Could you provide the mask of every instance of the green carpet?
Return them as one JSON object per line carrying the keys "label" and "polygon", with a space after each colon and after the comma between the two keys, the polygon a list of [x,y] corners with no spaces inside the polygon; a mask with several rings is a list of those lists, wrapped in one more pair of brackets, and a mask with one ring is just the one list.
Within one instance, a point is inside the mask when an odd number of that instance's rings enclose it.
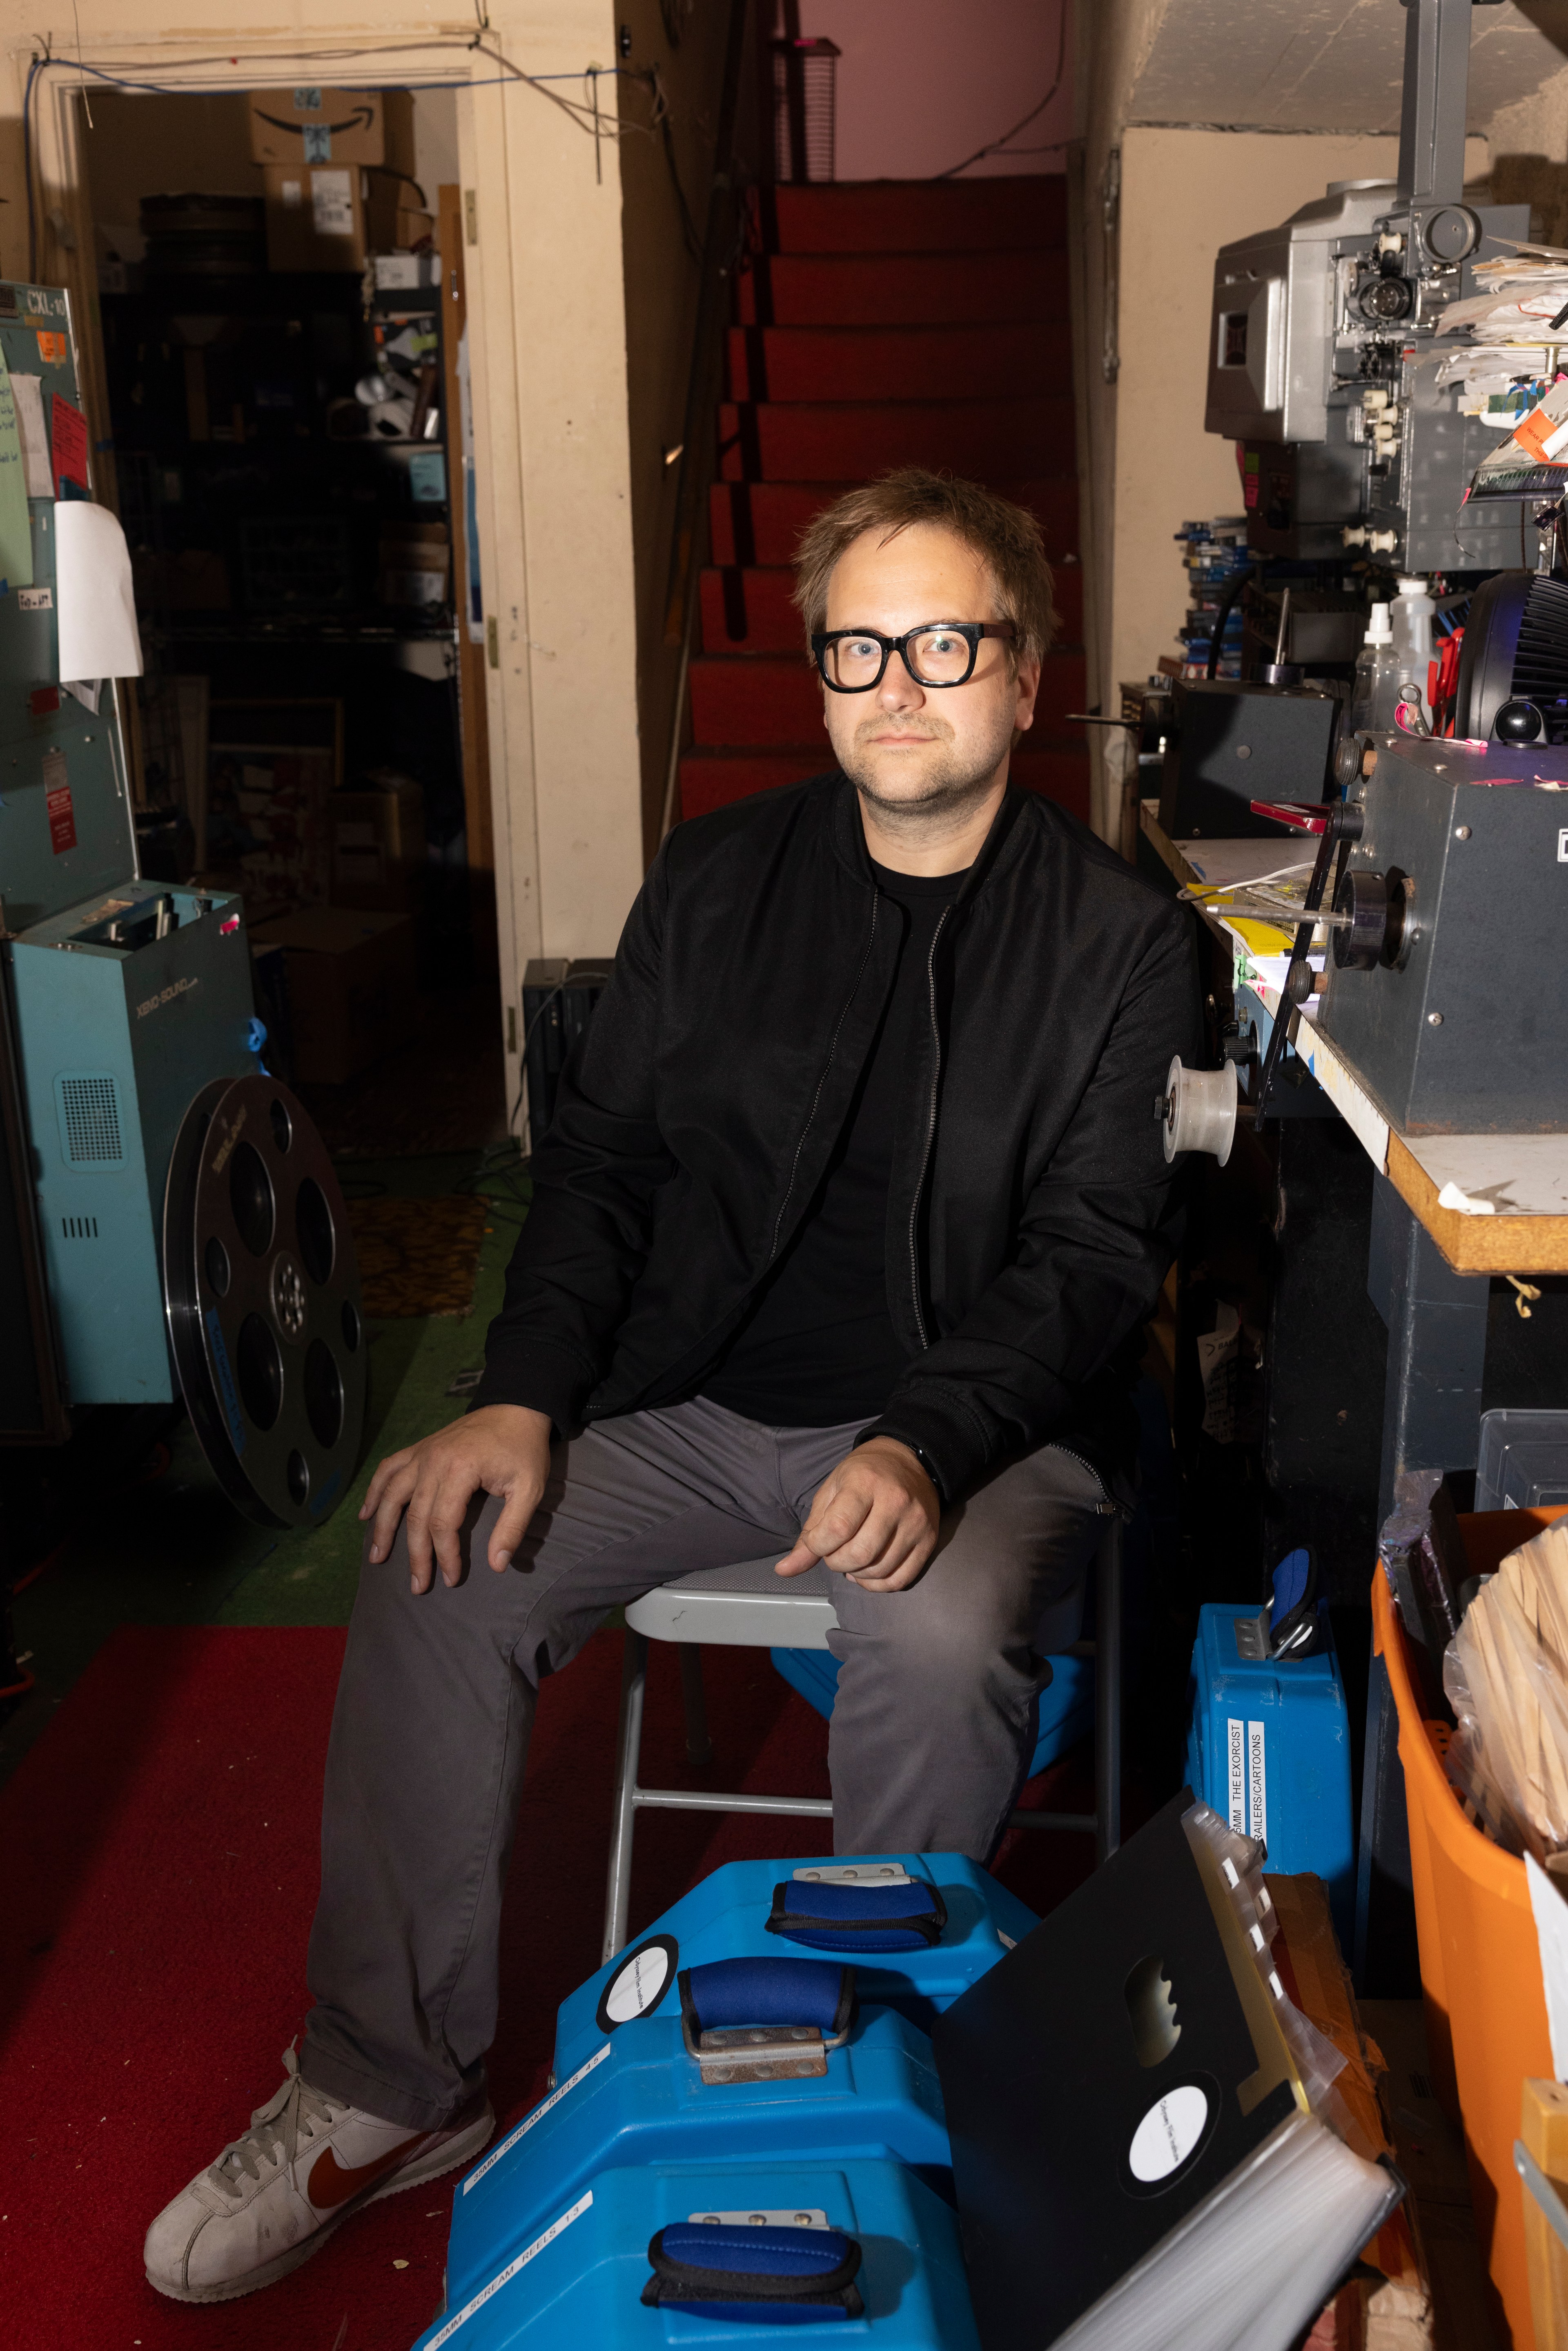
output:
{"label": "green carpet", "polygon": [[369,1185],[393,1196],[434,1197],[460,1188],[478,1190],[491,1202],[472,1311],[466,1318],[366,1322],[371,1378],[361,1466],[349,1495],[324,1525],[280,1534],[254,1526],[236,1513],[218,1488],[184,1419],[173,1432],[171,1464],[163,1475],[98,1501],[71,1535],[61,1556],[15,1602],[15,1636],[37,1687],[0,1730],[0,1779],[19,1760],[108,1635],[120,1624],[321,1625],[346,1624],[355,1594],[363,1531],[356,1512],[379,1459],[462,1415],[467,1399],[445,1393],[456,1374],[482,1364],[486,1331],[501,1301],[504,1274],[528,1195],[527,1180],[506,1151],[340,1165],[340,1177],[350,1194]]}

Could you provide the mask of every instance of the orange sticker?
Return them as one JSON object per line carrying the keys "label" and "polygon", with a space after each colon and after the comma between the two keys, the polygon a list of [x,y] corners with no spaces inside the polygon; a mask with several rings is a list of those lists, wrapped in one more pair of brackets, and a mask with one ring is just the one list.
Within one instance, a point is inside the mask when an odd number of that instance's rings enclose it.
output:
{"label": "orange sticker", "polygon": [[63,332],[37,329],[37,339],[43,361],[54,364],[63,363],[67,357],[67,341]]}

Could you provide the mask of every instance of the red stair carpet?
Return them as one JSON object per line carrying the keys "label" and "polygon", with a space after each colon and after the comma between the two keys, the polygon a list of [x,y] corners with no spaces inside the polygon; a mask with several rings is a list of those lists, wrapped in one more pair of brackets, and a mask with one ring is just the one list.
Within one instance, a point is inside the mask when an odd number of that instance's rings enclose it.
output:
{"label": "red stair carpet", "polygon": [[1017,499],[1038,516],[1056,573],[1061,633],[1048,662],[1034,726],[1012,761],[1014,779],[1088,820],[1089,767],[1082,733],[1065,723],[1084,695],[1063,179],[1040,176],[950,182],[778,186],[760,193],[757,224],[761,248],[737,279],[737,315],[728,335],[727,394],[718,417],[720,478],[711,493],[711,565],[701,576],[700,642],[689,673],[693,743],[681,764],[682,812],[691,816],[831,766],[819,696],[789,595],[793,550],[805,522],[843,488],[897,465],[915,462],[977,478]]}
{"label": "red stair carpet", "polygon": [[[16,2351],[408,2351],[439,2297],[452,2183],[390,2198],[350,2223],[298,2272],[258,2296],[202,2308],[170,2304],[144,2283],[140,2245],[152,2215],[271,2095],[308,2003],[303,1959],[318,1885],[319,1792],[343,1635],[332,1629],[124,1628],[110,1639],[0,1797],[0,2343]],[[542,1695],[507,1905],[501,2025],[491,2072],[503,2127],[542,2094],[558,2002],[598,1965],[621,1664],[621,1635],[606,1631]],[[716,1762],[699,1776],[685,1767],[675,1656],[654,1645],[643,1752],[649,1782],[827,1794],[826,1727],[755,1650],[708,1650],[705,1661]],[[632,1931],[724,1860],[821,1850],[816,1821],[652,1813],[638,1823]],[[1013,1833],[999,1874],[1037,1910],[1051,1907],[1088,1871],[1088,1839]],[[1026,1801],[1080,1811],[1093,1802],[1082,1751],[1030,1785]]]}

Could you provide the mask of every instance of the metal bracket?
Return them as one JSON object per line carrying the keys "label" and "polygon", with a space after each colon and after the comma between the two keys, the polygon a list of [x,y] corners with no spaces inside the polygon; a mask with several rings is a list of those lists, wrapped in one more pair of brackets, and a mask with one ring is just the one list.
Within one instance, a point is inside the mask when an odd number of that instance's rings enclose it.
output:
{"label": "metal bracket", "polygon": [[704,2085],[819,2077],[827,2074],[827,2052],[841,2045],[848,2037],[847,2031],[827,2041],[817,2026],[747,2027],[703,2030],[694,2042],[688,2020],[683,2018],[683,2036],[687,2053],[696,2061]]}
{"label": "metal bracket", "polygon": [[840,1886],[904,1886],[913,1883],[903,1865],[892,1863],[862,1863],[851,1865],[819,1865],[794,1870],[791,1874],[793,1881]]}
{"label": "metal bracket", "polygon": [[1568,2209],[1557,2186],[1541,2168],[1521,2141],[1516,2139],[1513,2149],[1514,2166],[1529,2189],[1547,2223],[1564,2249],[1568,2251]]}

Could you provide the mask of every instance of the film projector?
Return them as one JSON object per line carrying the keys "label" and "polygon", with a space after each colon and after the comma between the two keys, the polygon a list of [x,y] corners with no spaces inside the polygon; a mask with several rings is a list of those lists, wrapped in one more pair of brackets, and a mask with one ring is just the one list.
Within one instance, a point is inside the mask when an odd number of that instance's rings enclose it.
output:
{"label": "film projector", "polygon": [[[350,1489],[362,1436],[368,1376],[359,1279],[344,1201],[325,1148],[301,1102],[266,1071],[241,898],[142,880],[113,676],[141,674],[127,552],[117,521],[91,500],[90,484],[59,477],[13,420],[11,462],[39,494],[10,516],[9,590],[0,589],[0,1303],[11,1343],[0,1352],[0,1441],[24,1447],[64,1442],[73,1407],[184,1402],[199,1441],[229,1500],[257,1523],[280,1528],[321,1523]],[[57,460],[61,402],[80,416],[68,298],[58,288],[0,285],[0,345],[13,382],[0,402],[0,466],[16,378],[45,379],[23,422],[36,437],[53,394]],[[84,596],[71,551],[87,534],[98,550],[97,594]],[[81,627],[86,607],[117,604],[117,632]],[[80,643],[91,644],[94,676],[78,675]]]}

